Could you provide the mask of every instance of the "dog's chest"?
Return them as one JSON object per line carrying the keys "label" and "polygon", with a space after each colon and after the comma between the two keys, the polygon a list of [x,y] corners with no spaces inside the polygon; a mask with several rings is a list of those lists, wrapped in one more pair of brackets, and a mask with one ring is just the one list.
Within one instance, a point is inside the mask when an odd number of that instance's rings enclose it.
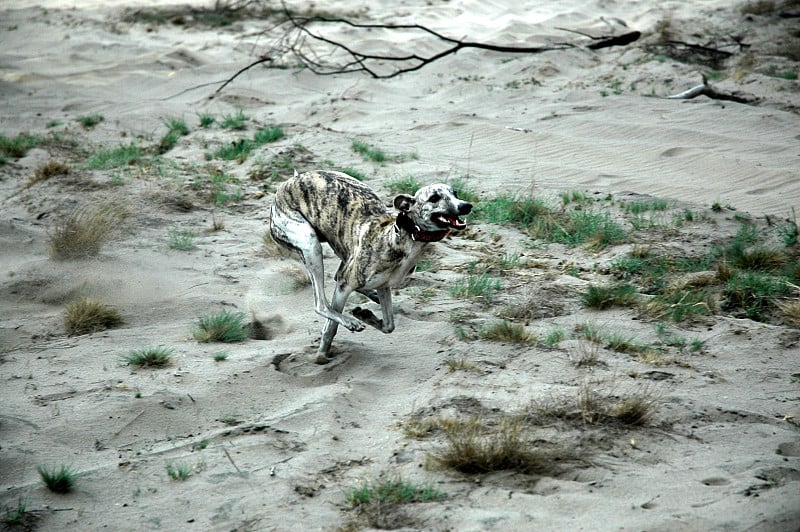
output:
{"label": "dog's chest", "polygon": [[378,260],[372,263],[376,267],[364,272],[363,279],[364,277],[363,286],[367,289],[373,289],[387,286],[392,287],[400,286],[404,280],[414,268],[419,259],[421,248],[415,248],[402,255],[397,257],[383,256],[382,260]]}

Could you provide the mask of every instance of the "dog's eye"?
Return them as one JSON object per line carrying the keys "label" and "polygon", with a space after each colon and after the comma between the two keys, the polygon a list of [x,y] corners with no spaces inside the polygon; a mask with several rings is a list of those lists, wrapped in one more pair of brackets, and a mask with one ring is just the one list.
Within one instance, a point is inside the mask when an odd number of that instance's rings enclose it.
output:
{"label": "dog's eye", "polygon": [[439,194],[435,193],[430,196],[428,201],[434,203],[436,203],[440,201],[441,197]]}

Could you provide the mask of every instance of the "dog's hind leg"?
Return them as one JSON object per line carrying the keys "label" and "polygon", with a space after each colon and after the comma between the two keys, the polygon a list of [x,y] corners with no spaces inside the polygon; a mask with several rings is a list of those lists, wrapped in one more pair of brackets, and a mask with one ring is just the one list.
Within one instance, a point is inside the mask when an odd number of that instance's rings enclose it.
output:
{"label": "dog's hind leg", "polygon": [[[283,245],[299,252],[310,278],[314,295],[316,312],[329,320],[333,320],[352,331],[362,331],[366,326],[361,320],[341,314],[341,310],[345,303],[341,301],[341,308],[337,309],[327,302],[324,291],[324,268],[321,244],[314,229],[309,222],[298,213],[287,213],[273,207],[272,211],[270,231],[274,239]],[[350,292],[344,295],[345,301]]]}
{"label": "dog's hind leg", "polygon": [[385,333],[391,333],[395,328],[392,303],[391,290],[388,286],[376,290],[381,307],[382,313],[382,319],[378,319],[372,311],[358,307],[352,309],[352,314],[367,324]]}
{"label": "dog's hind leg", "polygon": [[[330,348],[333,339],[337,332],[339,323],[337,321],[328,319],[324,326],[319,347],[317,352],[318,356],[317,363],[323,363],[327,361],[327,354]],[[352,291],[351,287],[342,281],[339,281],[334,291],[331,302],[331,309],[341,314],[344,308],[347,299]]]}

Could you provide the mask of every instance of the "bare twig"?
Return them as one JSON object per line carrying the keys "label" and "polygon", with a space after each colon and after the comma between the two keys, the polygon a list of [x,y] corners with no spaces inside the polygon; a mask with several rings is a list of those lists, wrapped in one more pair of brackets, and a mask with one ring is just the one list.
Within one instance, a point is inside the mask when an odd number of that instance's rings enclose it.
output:
{"label": "bare twig", "polygon": [[758,98],[742,96],[732,93],[721,92],[711,86],[708,82],[706,75],[702,75],[702,79],[703,83],[680,93],[667,97],[667,99],[692,99],[704,95],[712,99],[731,101],[747,104],[754,104],[758,102]]}

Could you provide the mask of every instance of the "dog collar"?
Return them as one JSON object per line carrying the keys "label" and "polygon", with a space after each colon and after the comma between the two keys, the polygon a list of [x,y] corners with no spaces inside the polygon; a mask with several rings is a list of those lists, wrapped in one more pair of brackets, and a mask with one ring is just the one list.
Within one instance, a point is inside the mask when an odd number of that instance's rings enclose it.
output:
{"label": "dog collar", "polygon": [[441,240],[451,231],[448,229],[437,231],[423,231],[402,211],[397,217],[394,227],[395,233],[399,235],[401,229],[410,234],[412,240],[422,242],[436,242]]}

